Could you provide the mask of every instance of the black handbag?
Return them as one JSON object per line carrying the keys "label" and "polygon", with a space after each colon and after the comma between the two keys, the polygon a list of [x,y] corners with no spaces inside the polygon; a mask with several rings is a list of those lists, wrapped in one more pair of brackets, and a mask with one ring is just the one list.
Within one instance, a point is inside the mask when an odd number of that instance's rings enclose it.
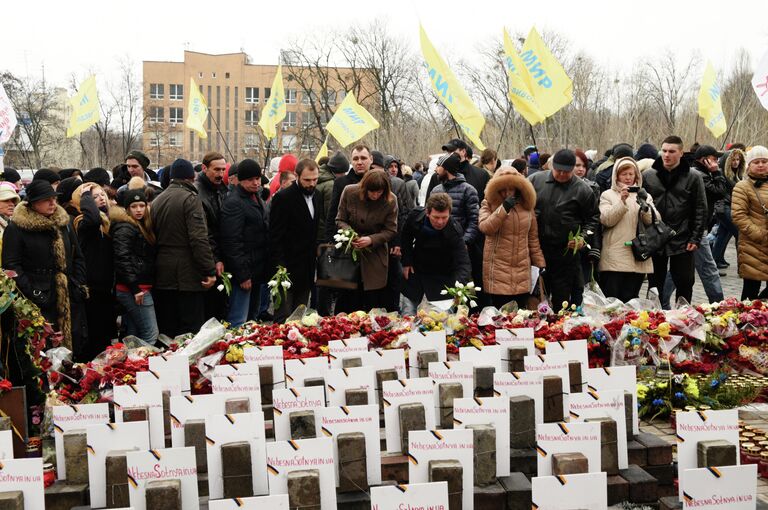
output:
{"label": "black handbag", "polygon": [[360,276],[360,264],[352,259],[351,253],[345,253],[343,249],[338,249],[332,244],[322,244],[318,247],[317,270],[317,276],[316,285],[321,286],[342,289],[346,289],[353,290],[359,288]]}
{"label": "black handbag", "polygon": [[645,261],[663,249],[670,240],[676,235],[676,231],[663,222],[660,218],[657,220],[655,209],[651,206],[652,223],[646,227],[642,220],[642,209],[638,214],[638,220],[636,234],[636,238],[631,241],[631,248],[635,259],[641,261]]}

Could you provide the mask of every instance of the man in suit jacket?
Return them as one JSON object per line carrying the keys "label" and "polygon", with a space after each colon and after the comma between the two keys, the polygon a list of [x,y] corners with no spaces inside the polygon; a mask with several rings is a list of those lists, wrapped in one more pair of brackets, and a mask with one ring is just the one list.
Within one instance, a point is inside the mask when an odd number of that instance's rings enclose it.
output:
{"label": "man in suit jacket", "polygon": [[297,164],[295,171],[297,178],[296,182],[274,195],[271,202],[270,219],[270,253],[272,260],[272,267],[276,270],[278,265],[284,266],[288,271],[292,284],[274,315],[275,323],[283,322],[300,304],[307,304],[314,281],[316,261],[316,245],[319,217],[323,210],[320,196],[315,191],[319,175],[319,167],[313,159],[303,159]]}

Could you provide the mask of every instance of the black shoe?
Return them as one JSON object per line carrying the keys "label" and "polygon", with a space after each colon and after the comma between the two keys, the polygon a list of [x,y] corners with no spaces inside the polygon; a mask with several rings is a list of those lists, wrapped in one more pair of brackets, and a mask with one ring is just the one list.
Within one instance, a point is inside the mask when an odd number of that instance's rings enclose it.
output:
{"label": "black shoe", "polygon": [[726,262],[719,262],[717,263],[716,264],[718,269],[726,269],[730,267],[730,264]]}

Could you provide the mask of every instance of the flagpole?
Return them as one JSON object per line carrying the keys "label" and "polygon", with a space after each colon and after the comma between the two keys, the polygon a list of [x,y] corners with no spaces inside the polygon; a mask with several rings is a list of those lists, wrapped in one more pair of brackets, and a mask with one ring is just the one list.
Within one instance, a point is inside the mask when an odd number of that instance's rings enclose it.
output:
{"label": "flagpole", "polygon": [[268,141],[267,151],[266,153],[264,167],[264,174],[268,174],[269,164],[269,160],[271,149],[272,140],[271,137]]}
{"label": "flagpole", "polygon": [[538,150],[537,146],[533,129],[533,125],[529,123],[529,128],[531,137],[533,142],[533,146],[537,148],[537,153],[538,151]]}
{"label": "flagpole", "polygon": [[497,157],[501,146],[508,122],[510,116],[511,110],[509,103],[508,105],[503,126],[497,147]]}
{"label": "flagpole", "polygon": [[736,111],[726,132],[721,145],[721,150],[724,148],[730,132],[740,111],[747,92],[747,87],[745,86],[743,91],[742,96],[737,107]]}
{"label": "flagpole", "polygon": [[215,118],[211,112],[209,110],[209,115],[215,126],[218,134],[221,138],[224,143],[226,149],[230,156],[232,160],[232,164],[236,162],[236,160],[230,149],[226,140],[221,132],[218,124]]}
{"label": "flagpole", "polygon": [[698,140],[697,136],[699,124],[699,121],[700,117],[697,113],[696,119],[694,137],[694,142],[695,144]]}

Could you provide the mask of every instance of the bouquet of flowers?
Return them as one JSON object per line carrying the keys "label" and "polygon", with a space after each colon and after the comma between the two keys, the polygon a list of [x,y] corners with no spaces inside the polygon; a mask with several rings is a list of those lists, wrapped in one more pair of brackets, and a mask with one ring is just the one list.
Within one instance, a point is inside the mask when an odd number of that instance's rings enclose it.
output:
{"label": "bouquet of flowers", "polygon": [[224,291],[228,296],[231,294],[232,288],[231,277],[232,277],[231,273],[224,272],[219,276],[221,283],[217,287],[218,292]]}
{"label": "bouquet of flowers", "polygon": [[284,266],[279,265],[276,272],[267,284],[272,299],[274,304],[274,308],[277,309],[281,306],[282,300],[287,296],[287,292],[290,288],[292,284],[287,270]]}
{"label": "bouquet of flowers", "polygon": [[351,255],[354,262],[358,261],[360,254],[363,250],[354,247],[352,243],[360,237],[358,233],[351,228],[346,229],[339,229],[337,234],[334,235],[335,247],[337,249],[344,248],[344,253],[350,253],[351,249]]}
{"label": "bouquet of flowers", "polygon": [[474,283],[470,282],[465,285],[457,281],[456,281],[453,287],[446,287],[441,291],[441,295],[448,295],[453,298],[455,306],[466,305],[473,307],[478,306],[475,300],[477,297],[477,292],[482,290],[480,287],[476,287]]}

